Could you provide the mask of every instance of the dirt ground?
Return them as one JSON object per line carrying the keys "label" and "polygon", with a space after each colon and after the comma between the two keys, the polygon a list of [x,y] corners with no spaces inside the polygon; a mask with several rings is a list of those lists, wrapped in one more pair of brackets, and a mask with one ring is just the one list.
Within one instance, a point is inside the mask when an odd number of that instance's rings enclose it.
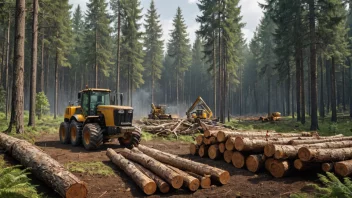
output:
{"label": "dirt ground", "polygon": [[[171,153],[203,163],[230,171],[231,179],[227,185],[214,185],[209,189],[201,189],[193,193],[185,189],[173,190],[166,194],[162,194],[158,192],[154,195],[149,197],[288,197],[291,193],[305,191],[305,187],[308,182],[313,182],[317,179],[315,175],[299,174],[294,174],[289,177],[280,179],[276,179],[266,173],[254,174],[244,169],[237,169],[230,164],[226,164],[223,160],[214,161],[209,159],[203,159],[199,157],[189,155],[189,143],[185,143],[157,140],[153,140],[147,142],[143,141],[142,144],[153,147],[160,150]],[[116,141],[105,145],[99,151],[91,152],[87,152],[81,147],[73,147],[70,145],[64,145],[60,143],[57,135],[47,135],[37,140],[36,145],[40,147],[55,159],[63,164],[74,161],[86,162],[93,161],[100,161],[108,166],[112,167],[116,175],[107,177],[103,176],[90,175],[73,173],[88,184],[89,197],[94,198],[133,197],[144,197],[144,194],[124,172],[113,165],[105,154],[106,148],[120,148]],[[48,197],[60,197],[42,182],[34,181],[38,186],[39,191]],[[11,161],[9,157],[6,158]]]}

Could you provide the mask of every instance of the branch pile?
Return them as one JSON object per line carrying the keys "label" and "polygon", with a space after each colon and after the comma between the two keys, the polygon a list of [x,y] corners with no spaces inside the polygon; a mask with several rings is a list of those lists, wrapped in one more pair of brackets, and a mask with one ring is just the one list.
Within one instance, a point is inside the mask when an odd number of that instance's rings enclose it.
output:
{"label": "branch pile", "polygon": [[188,121],[183,119],[173,120],[157,120],[147,119],[142,121],[141,121],[139,126],[143,131],[161,136],[166,136],[174,134],[177,138],[178,135],[190,135],[195,134],[199,132],[199,124],[195,123],[192,123]]}
{"label": "branch pile", "polygon": [[212,180],[222,184],[226,184],[230,178],[229,172],[213,167],[186,159],[148,147],[139,144],[138,148],[133,148],[132,150],[126,149],[118,149],[116,152],[112,149],[108,149],[106,154],[112,161],[115,164],[121,169],[142,189],[145,194],[150,195],[154,194],[158,188],[161,193],[168,193],[171,188],[176,189],[185,188],[193,192],[198,190],[200,188],[210,188]]}
{"label": "branch pile", "polygon": [[196,143],[190,144],[190,153],[202,157],[208,157],[211,159],[222,159],[227,163],[231,163],[237,168],[246,168],[252,172],[257,172],[266,169],[275,177],[279,178],[288,175],[292,172],[297,171],[312,171],[321,169],[324,171],[334,171],[337,175],[346,176],[352,175],[352,137],[347,137],[340,135],[324,137],[320,137],[316,132],[287,133],[263,132],[257,132],[253,131],[239,132],[224,128],[218,130],[210,127],[203,123],[201,123],[204,134],[196,137]]}

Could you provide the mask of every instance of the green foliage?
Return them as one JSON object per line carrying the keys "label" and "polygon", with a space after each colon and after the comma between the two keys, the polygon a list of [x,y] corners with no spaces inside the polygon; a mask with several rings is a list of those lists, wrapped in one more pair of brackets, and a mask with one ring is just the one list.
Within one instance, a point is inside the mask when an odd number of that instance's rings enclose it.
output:
{"label": "green foliage", "polygon": [[65,166],[68,170],[72,172],[83,173],[91,175],[111,176],[113,176],[115,175],[114,171],[111,167],[106,165],[102,162],[72,162],[65,164]]}
{"label": "green foliage", "polygon": [[0,164],[0,197],[13,198],[34,198],[39,197],[34,186],[31,185],[30,180],[28,177],[28,173],[29,174],[27,169],[23,170],[19,169],[20,166],[4,167],[5,166]]}
{"label": "green foliage", "polygon": [[334,122],[335,123],[331,123],[329,126],[329,131],[331,134],[335,134],[339,132],[338,129],[338,124]]}
{"label": "green foliage", "polygon": [[49,109],[50,105],[48,99],[45,94],[44,92],[39,92],[36,96],[36,113],[38,117],[39,121],[41,119],[42,115],[47,115],[49,113],[50,107]]}
{"label": "green foliage", "polygon": [[2,88],[4,87],[0,86],[0,112],[4,112],[5,111],[6,103],[6,91]]}

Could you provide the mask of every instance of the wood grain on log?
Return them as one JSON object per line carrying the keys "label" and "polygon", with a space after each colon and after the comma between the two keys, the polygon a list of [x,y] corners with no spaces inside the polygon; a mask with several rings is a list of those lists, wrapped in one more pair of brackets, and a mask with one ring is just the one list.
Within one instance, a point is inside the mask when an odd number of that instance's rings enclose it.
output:
{"label": "wood grain on log", "polygon": [[254,173],[257,172],[263,168],[265,164],[265,159],[266,159],[264,155],[263,154],[259,154],[257,155],[249,155],[246,159],[246,166],[248,170]]}

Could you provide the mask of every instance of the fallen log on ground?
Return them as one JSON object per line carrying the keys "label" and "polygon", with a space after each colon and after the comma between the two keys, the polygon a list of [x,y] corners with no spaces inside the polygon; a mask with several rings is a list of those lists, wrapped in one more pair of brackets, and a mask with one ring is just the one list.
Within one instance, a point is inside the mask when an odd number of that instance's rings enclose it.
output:
{"label": "fallen log on ground", "polygon": [[150,178],[146,175],[139,169],[135,166],[136,165],[124,157],[120,154],[116,153],[113,149],[108,148],[106,155],[110,158],[110,160],[126,173],[129,177],[131,177],[134,182],[142,189],[145,194],[150,195],[154,194],[157,188],[155,181]]}
{"label": "fallen log on ground", "polygon": [[140,152],[137,152],[126,149],[122,149],[118,150],[124,157],[128,159],[138,163],[142,165],[146,168],[150,170],[169,183],[173,188],[178,189],[183,185],[183,177],[175,172],[165,165],[156,160],[151,157]]}
{"label": "fallen log on ground", "polygon": [[65,169],[60,163],[55,160],[38,148],[26,141],[18,139],[2,133],[0,133],[0,147],[5,148],[8,153],[14,158],[20,162],[24,167],[29,168],[34,175],[39,179],[43,181],[55,191],[63,197],[71,198],[72,197],[87,197],[87,189],[86,184],[74,175]]}
{"label": "fallen log on ground", "polygon": [[196,178],[185,172],[179,169],[169,165],[167,166],[176,172],[176,173],[180,174],[183,178],[184,184],[183,182],[184,187],[185,187],[191,191],[197,191],[200,185],[200,181]]}
{"label": "fallen log on ground", "polygon": [[229,181],[230,177],[229,172],[218,168],[196,162],[180,157],[151,148],[141,145],[139,145],[138,148],[139,150],[161,162],[171,165],[180,169],[193,172],[200,175],[211,175],[212,179],[219,181],[221,184],[225,184]]}
{"label": "fallen log on ground", "polygon": [[303,161],[322,162],[327,162],[340,161],[352,159],[352,148],[347,148],[327,149],[319,149],[321,148],[316,149],[316,148],[303,147],[299,149],[298,154],[299,159]]}
{"label": "fallen log on ground", "polygon": [[352,174],[352,160],[346,160],[348,161],[344,161],[336,162],[334,166],[335,173],[341,176],[345,176],[344,177],[348,176]]}
{"label": "fallen log on ground", "polygon": [[152,172],[145,168],[139,164],[137,163],[133,163],[140,171],[150,178],[155,181],[156,185],[157,185],[160,192],[165,193],[169,192],[170,188],[169,184],[161,178]]}
{"label": "fallen log on ground", "polygon": [[196,178],[200,181],[200,187],[204,189],[210,188],[211,186],[211,180],[209,175],[203,176],[190,172],[186,172]]}
{"label": "fallen log on ground", "polygon": [[258,172],[260,170],[264,167],[265,163],[265,159],[266,159],[264,155],[263,154],[260,154],[256,155],[249,155],[246,159],[246,166],[248,170],[254,173]]}

